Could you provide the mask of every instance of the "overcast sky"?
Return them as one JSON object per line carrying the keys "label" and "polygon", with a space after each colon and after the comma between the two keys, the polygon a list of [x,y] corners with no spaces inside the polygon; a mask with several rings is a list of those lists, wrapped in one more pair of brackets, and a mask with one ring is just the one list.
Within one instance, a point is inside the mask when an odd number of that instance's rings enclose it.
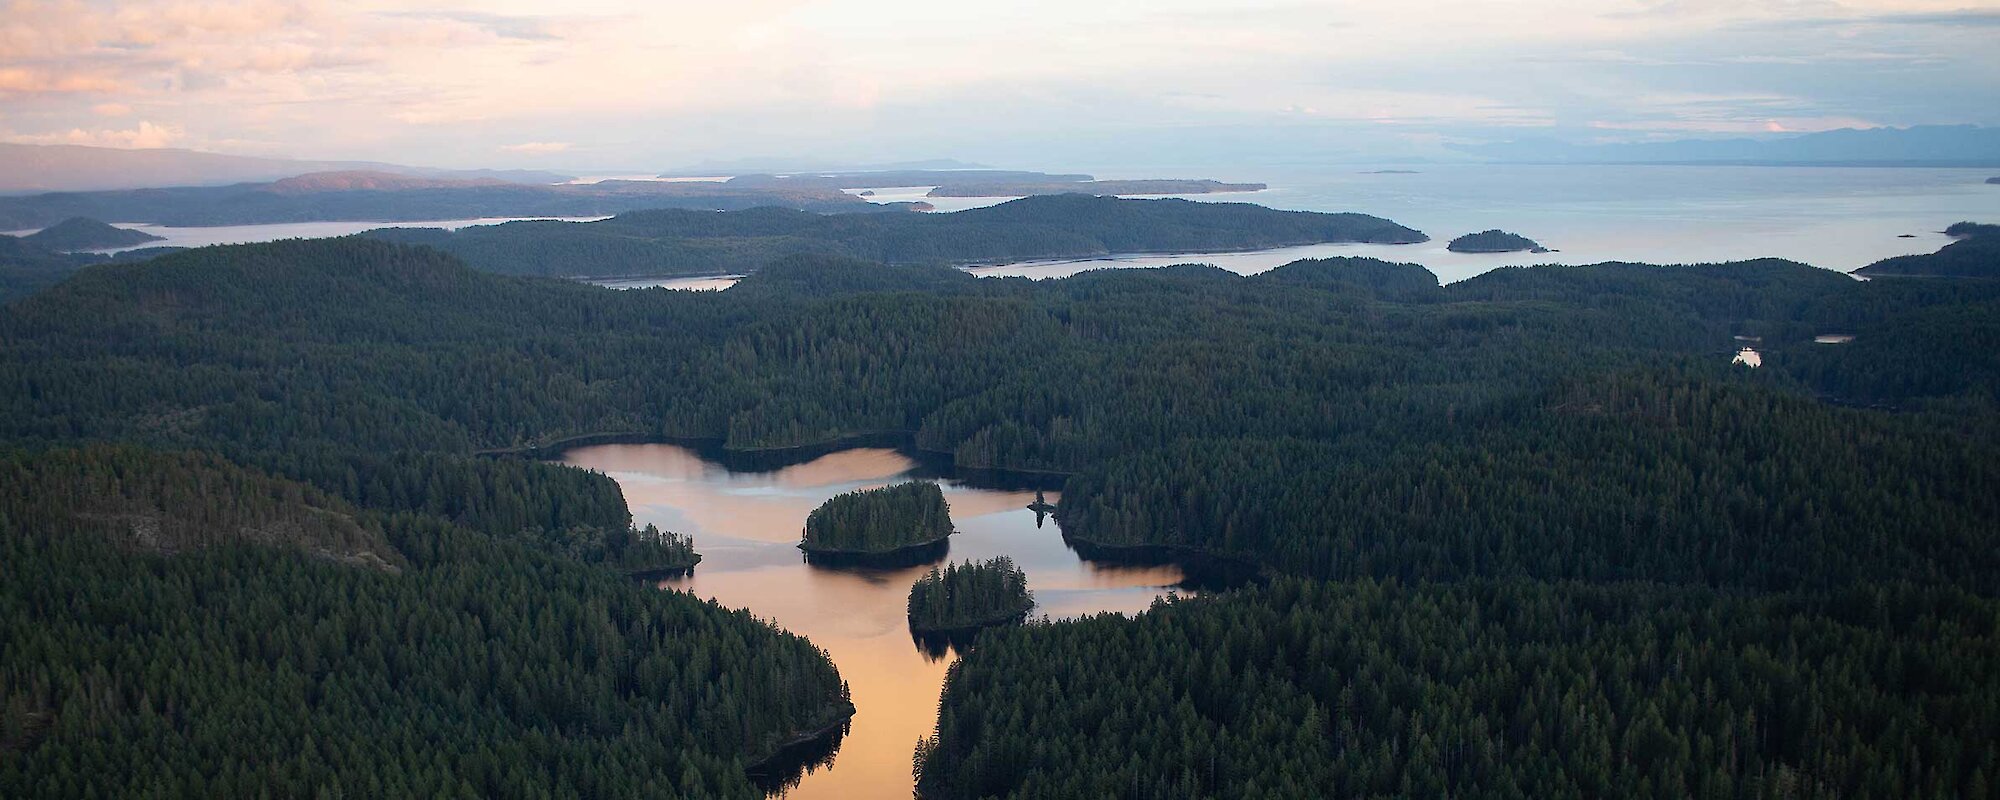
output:
{"label": "overcast sky", "polygon": [[1446,153],[1443,145],[1534,137],[1618,141],[1891,125],[2000,122],[2000,2],[1853,0],[1352,0],[1344,2],[1145,0],[738,0],[527,3],[143,2],[0,1],[0,139],[20,142],[183,147],[247,154],[372,159],[445,166],[657,169],[709,159],[773,156],[881,160],[950,157],[1029,167],[1244,163]]}

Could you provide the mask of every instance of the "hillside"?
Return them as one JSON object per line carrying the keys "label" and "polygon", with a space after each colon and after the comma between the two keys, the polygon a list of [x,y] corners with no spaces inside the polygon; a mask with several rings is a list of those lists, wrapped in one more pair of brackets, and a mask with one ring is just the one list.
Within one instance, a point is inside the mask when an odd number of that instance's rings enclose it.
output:
{"label": "hillside", "polygon": [[212,455],[97,447],[0,455],[0,716],[0,794],[7,796],[300,796],[335,790],[370,796],[584,794],[594,797],[761,797],[742,769],[783,742],[851,712],[840,679],[821,651],[742,612],[629,583],[613,573],[552,556],[423,513],[365,514],[312,488],[240,468]]}

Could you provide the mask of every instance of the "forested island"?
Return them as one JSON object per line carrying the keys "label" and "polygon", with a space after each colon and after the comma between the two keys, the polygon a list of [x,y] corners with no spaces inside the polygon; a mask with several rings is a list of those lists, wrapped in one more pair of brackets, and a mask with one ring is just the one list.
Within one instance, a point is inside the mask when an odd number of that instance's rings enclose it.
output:
{"label": "forested island", "polygon": [[1256,249],[1329,242],[1412,243],[1427,241],[1425,234],[1384,219],[1361,214],[1281,211],[1248,204],[1062,195],[1024,198],[990,207],[939,215],[907,213],[817,214],[772,207],[728,212],[669,210],[634,212],[592,223],[527,221],[459,229],[382,229],[365,234],[372,238],[430,246],[452,253],[476,268],[499,273],[570,277],[664,276],[748,273],[789,254],[833,255],[896,265],[972,264],[1148,252],[1199,252]]}
{"label": "forested island", "polygon": [[1453,239],[1447,246],[1448,251],[1463,253],[1498,253],[1521,252],[1545,253],[1550,251],[1533,240],[1516,234],[1496,229],[1492,229],[1483,232],[1468,234]]}
{"label": "forested island", "polygon": [[808,515],[799,546],[815,563],[834,564],[844,562],[867,564],[922,563],[942,554],[953,531],[948,505],[937,483],[926,481],[910,481],[879,488],[845,493],[829,499]]}
{"label": "forested island", "polygon": [[81,217],[73,217],[21,238],[25,243],[51,252],[66,252],[129,247],[162,240],[162,237],[141,231],[119,228],[97,220]]}
{"label": "forested island", "polygon": [[935,567],[911,586],[906,612],[911,630],[919,634],[946,635],[970,633],[982,628],[1021,621],[1034,605],[1033,594],[1027,588],[1026,576],[1011,559],[1003,556],[983,561],[947,565],[941,570]]}
{"label": "forested island", "polygon": [[1165,195],[1252,192],[1264,190],[1267,186],[1261,183],[1226,183],[1208,179],[1139,179],[1135,180],[1094,180],[1070,182],[1032,182],[960,183],[935,187],[927,195],[933,197],[1014,197],[1051,194],[1134,195]]}
{"label": "forested island", "polygon": [[[915,755],[925,797],[1431,795],[1978,797],[1992,792],[2000,710],[2000,533],[2000,346],[2000,280],[1911,277],[1865,281],[1791,262],[1507,268],[1443,286],[1422,267],[1363,259],[1303,261],[1251,277],[1200,266],[1090,272],[1059,280],[978,279],[942,264],[791,254],[718,293],[636,292],[480,271],[439,250],[357,237],[190,250],[139,263],[96,264],[0,309],[0,439],[20,465],[0,481],[1,795],[344,793],[757,796],[742,767],[851,711],[838,674],[813,644],[690,595],[638,587],[591,543],[633,533],[630,509],[604,474],[477,453],[612,431],[754,451],[891,431],[957,465],[1066,475],[1058,517],[1078,544],[1165,548],[1250,562],[1274,577],[1267,585],[1163,604],[1144,614],[1010,627],[987,633],[950,674],[936,734]],[[887,238],[902,252],[947,249],[963,229],[912,227]],[[1728,369],[1736,336],[1760,337],[1763,369]],[[1114,216],[1142,201],[1036,198]],[[1009,237],[1008,215],[1037,219],[1032,203],[990,215],[981,235]],[[706,215],[751,229],[785,215]],[[1856,336],[1838,348],[1812,344],[1826,330]]]}

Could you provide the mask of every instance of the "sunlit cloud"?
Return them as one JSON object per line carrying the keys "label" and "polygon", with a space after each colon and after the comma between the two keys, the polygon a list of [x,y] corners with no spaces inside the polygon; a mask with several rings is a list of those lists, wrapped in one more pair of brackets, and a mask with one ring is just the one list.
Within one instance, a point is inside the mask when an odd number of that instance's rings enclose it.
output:
{"label": "sunlit cloud", "polygon": [[90,129],[76,128],[65,131],[7,137],[9,141],[28,144],[59,144],[130,148],[160,148],[174,145],[185,137],[185,130],[177,125],[157,125],[148,121],[141,121],[136,127],[125,129]]}
{"label": "sunlit cloud", "polygon": [[[98,124],[140,110],[178,146],[247,148],[260,154],[379,159],[474,166],[483,158],[607,158],[631,166],[789,152],[854,152],[892,161],[913,147],[956,147],[952,155],[981,161],[981,151],[1019,152],[1038,139],[1052,155],[1079,138],[1130,137],[1133,157],[1179,130],[1353,126],[1394,128],[1399,144],[1570,131],[1586,136],[1806,131],[1828,119],[1890,124],[2000,121],[2000,54],[1984,42],[2000,15],[2000,3],[1962,0],[1523,0],[1501,4],[1478,0],[1099,0],[925,0],[654,2],[574,0],[565,4],[280,0],[0,0],[0,90],[16,139],[116,138]],[[160,134],[134,133],[125,141],[161,141]]]}

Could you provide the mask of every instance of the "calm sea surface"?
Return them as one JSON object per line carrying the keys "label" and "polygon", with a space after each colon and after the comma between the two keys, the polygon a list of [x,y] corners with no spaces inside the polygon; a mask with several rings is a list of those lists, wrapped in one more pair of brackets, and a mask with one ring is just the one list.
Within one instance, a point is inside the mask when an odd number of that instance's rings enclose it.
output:
{"label": "calm sea surface", "polygon": [[[1206,202],[1250,202],[1282,209],[1360,212],[1385,217],[1428,233],[1434,241],[1417,245],[1323,245],[1231,254],[1178,253],[991,265],[972,268],[975,274],[1060,277],[1089,269],[1201,262],[1248,275],[1306,257],[1366,256],[1425,265],[1448,283],[1503,266],[1628,261],[1664,264],[1714,262],[1776,256],[1844,272],[1890,256],[1934,251],[1949,241],[1939,231],[1956,220],[2000,221],[2000,186],[1983,183],[1993,170],[1895,168],[1423,165],[1388,174],[1373,166],[1245,169],[1240,173],[1160,167],[1112,177],[1194,176],[1266,182],[1271,188],[1255,193],[1188,196]],[[1494,227],[1523,234],[1561,252],[1542,254],[1457,254],[1444,249],[1451,237]],[[882,203],[920,199],[928,187],[883,187],[871,199]],[[941,212],[1000,203],[1010,198],[937,198]],[[675,288],[718,288],[714,279],[624,282]]]}

